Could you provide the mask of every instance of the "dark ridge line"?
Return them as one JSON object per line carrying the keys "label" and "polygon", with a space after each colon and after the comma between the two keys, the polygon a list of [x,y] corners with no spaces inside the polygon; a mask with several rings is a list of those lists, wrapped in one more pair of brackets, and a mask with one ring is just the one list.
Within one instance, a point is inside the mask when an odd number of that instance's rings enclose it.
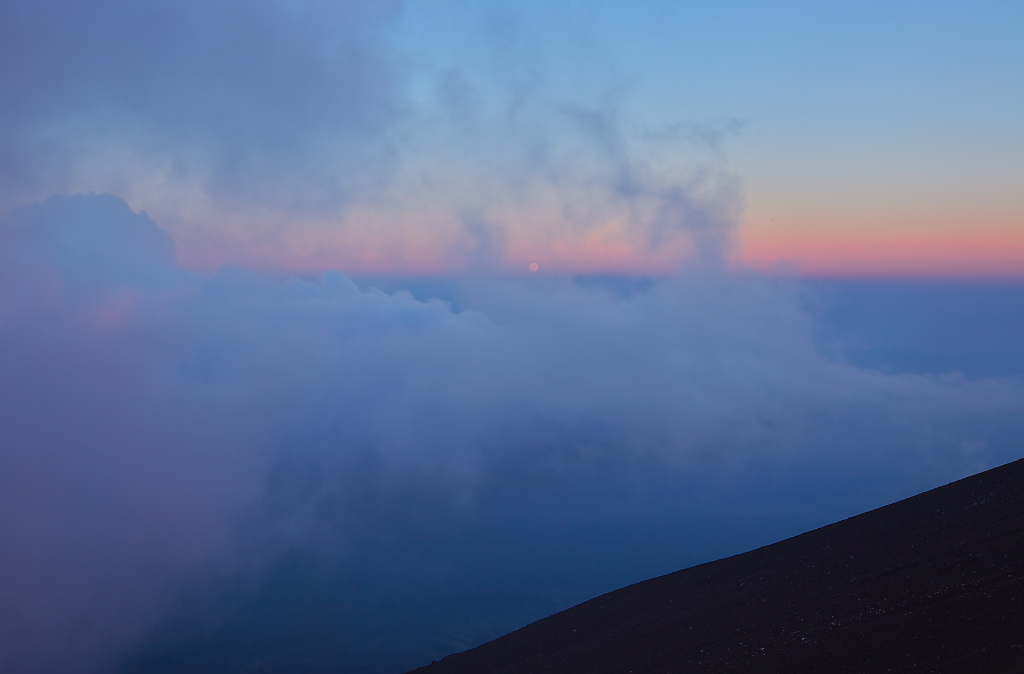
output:
{"label": "dark ridge line", "polygon": [[732,672],[786,673],[795,672],[931,672],[999,674],[1024,670],[1024,465],[1022,459],[758,549],[654,578],[602,595],[477,647],[415,670],[418,674],[522,674],[562,672],[569,674]]}

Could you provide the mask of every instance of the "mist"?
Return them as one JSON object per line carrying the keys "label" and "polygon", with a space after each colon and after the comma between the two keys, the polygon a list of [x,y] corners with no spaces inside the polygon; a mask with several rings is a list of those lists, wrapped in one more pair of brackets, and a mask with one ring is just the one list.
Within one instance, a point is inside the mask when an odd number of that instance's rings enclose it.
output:
{"label": "mist", "polygon": [[[8,215],[1,230],[2,480],[3,665],[6,671],[85,671],[108,668],[154,633],[187,595],[212,605],[190,617],[192,634],[231,622],[231,604],[258,594],[290,564],[311,565],[306,583],[346,587],[346,569],[361,589],[334,621],[383,622],[377,643],[348,638],[352,662],[364,663],[391,651],[389,616],[422,616],[409,633],[428,632],[397,660],[412,667],[440,636],[427,627],[466,614],[472,626],[449,631],[471,642],[620,584],[757,543],[989,467],[1016,455],[1024,401],[1019,380],[881,373],[823,354],[805,289],[797,283],[704,267],[674,277],[632,282],[552,276],[454,278],[447,281],[448,301],[360,287],[338,271],[309,280],[277,280],[235,267],[208,276],[179,267],[173,242],[152,219],[108,195],[56,197]],[[427,601],[481,561],[494,602],[467,599],[446,608],[408,608],[403,602]],[[544,574],[578,579],[537,597]],[[711,532],[732,520],[738,540]],[[749,510],[768,523],[755,535]],[[566,548],[565,526],[580,539]],[[495,546],[512,550],[487,562]],[[232,602],[213,599],[232,586]],[[405,582],[418,590],[394,594]]]}
{"label": "mist", "polygon": [[601,78],[583,91],[550,79],[549,65],[565,61],[564,52],[538,53],[540,34],[523,14],[499,4],[478,11],[462,6],[471,19],[459,39],[438,47],[411,18],[424,8],[396,3],[230,3],[106,3],[100,9],[62,0],[51,0],[31,6],[0,8],[0,78],[9,102],[0,111],[0,213],[41,201],[53,194],[110,193],[153,215],[176,242],[178,260],[191,269],[213,272],[226,264],[280,274],[315,275],[334,268],[356,273],[450,274],[521,271],[534,261],[551,273],[667,273],[694,259],[719,261],[732,246],[742,187],[724,159],[723,145],[743,127],[739,120],[714,118],[652,124],[631,116],[619,77]]}
{"label": "mist", "polygon": [[[647,51],[615,52],[666,15],[658,4],[637,13],[587,4],[342,2],[44,2],[0,4],[0,527],[0,670],[17,674],[128,672],[333,671],[398,674],[623,585],[772,542],[1019,457],[1024,420],[1021,284],[828,282],[754,273],[738,257],[748,189],[740,137],[760,144],[769,131],[738,102],[678,105],[651,93],[725,90],[723,73],[771,55],[734,54],[733,17],[694,17],[686,31],[728,37],[676,79],[663,55],[638,74],[619,64],[646,61]],[[810,132],[772,159],[786,175],[787,157],[820,141]]]}

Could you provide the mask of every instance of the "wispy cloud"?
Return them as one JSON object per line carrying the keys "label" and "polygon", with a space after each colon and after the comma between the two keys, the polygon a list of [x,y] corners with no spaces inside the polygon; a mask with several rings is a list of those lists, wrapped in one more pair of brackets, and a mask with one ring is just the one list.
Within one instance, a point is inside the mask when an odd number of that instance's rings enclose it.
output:
{"label": "wispy cloud", "polygon": [[3,52],[0,80],[9,102],[0,113],[0,155],[5,179],[0,198],[5,211],[59,192],[110,192],[156,215],[178,242],[180,259],[196,268],[213,269],[226,262],[286,271],[465,271],[482,266],[518,272],[535,260],[548,270],[669,273],[688,261],[718,259],[730,248],[741,203],[737,184],[715,149],[736,123],[685,124],[660,131],[632,121],[622,106],[629,93],[613,79],[596,96],[558,89],[545,75],[548,66],[529,25],[511,14],[503,21],[484,19],[476,42],[484,57],[473,63],[434,62],[397,38],[400,4],[352,2],[301,6],[283,2],[235,3],[105,3],[101,8],[51,0],[0,10]]}

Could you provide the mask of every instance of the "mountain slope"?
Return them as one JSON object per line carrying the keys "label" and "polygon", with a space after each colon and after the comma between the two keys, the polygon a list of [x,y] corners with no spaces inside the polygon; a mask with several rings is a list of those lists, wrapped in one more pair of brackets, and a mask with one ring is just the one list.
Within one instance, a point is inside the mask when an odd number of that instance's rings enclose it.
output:
{"label": "mountain slope", "polygon": [[566,673],[759,672],[1024,672],[1024,459],[751,552],[662,576],[603,595],[483,645],[416,670],[420,674],[440,674],[562,672]]}

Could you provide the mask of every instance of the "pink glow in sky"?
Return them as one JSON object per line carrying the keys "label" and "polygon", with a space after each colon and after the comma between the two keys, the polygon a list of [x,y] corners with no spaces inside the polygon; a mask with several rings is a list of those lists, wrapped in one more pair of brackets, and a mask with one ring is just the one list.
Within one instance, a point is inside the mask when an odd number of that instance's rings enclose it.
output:
{"label": "pink glow in sky", "polygon": [[[229,263],[287,274],[338,269],[354,273],[433,274],[524,273],[532,261],[551,273],[671,274],[688,265],[738,260],[756,269],[795,268],[814,275],[1019,275],[1024,259],[1024,58],[1020,8],[942,4],[927,22],[908,7],[886,9],[884,22],[870,9],[748,6],[741,12],[675,5],[549,7],[546,3],[346,3],[297,7],[273,1],[261,6],[265,20],[203,12],[200,3],[186,3],[158,21],[151,6],[111,3],[89,10],[52,0],[61,10],[0,14],[0,78],[8,105],[0,106],[0,215],[56,194],[109,193],[148,213],[174,238],[181,263],[208,271]],[[210,40],[219,23],[243,26],[228,40]],[[131,26],[164,25],[149,33]]]}
{"label": "pink glow in sky", "polygon": [[0,673],[250,671],[254,665],[388,674],[408,670],[624,584],[761,545],[1020,456],[1024,427],[1024,283],[793,281],[793,276],[1024,278],[1024,1],[695,2],[574,0],[102,0],[0,1]]}
{"label": "pink glow in sky", "polygon": [[[950,227],[929,231],[911,227],[886,231],[859,231],[854,228],[740,228],[733,248],[724,252],[728,262],[770,274],[851,277],[1024,277],[1024,238],[1011,227]],[[458,275],[480,271],[472,248],[474,239],[454,226],[443,237],[422,228],[406,235],[375,238],[372,231],[346,232],[313,226],[290,231],[288,236],[265,241],[222,238],[214,241],[176,236],[179,263],[199,271],[212,271],[227,264],[278,273],[318,274],[333,269],[358,274]],[[682,234],[654,245],[627,230],[575,232],[566,224],[557,232],[520,231],[511,226],[503,231],[502,247],[486,259],[489,271],[512,275],[529,271],[535,262],[546,272],[568,274],[670,275],[695,263],[692,243]]]}

